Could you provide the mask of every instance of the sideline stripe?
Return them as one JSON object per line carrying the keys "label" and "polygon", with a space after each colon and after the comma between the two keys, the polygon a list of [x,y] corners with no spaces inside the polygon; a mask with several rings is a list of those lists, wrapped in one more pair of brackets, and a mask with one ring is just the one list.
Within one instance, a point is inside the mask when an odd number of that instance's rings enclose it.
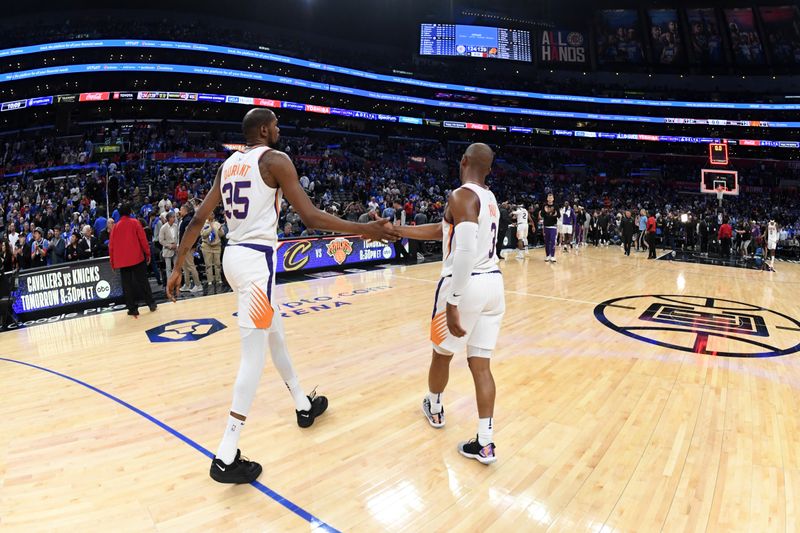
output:
{"label": "sideline stripe", "polygon": [[[87,388],[123,406],[146,419],[198,451],[210,459],[214,458],[213,454],[195,441],[144,411],[106,392],[83,381],[50,369],[21,361],[0,357],[0,361],[18,364],[46,372],[68,380]],[[319,519],[258,481],[254,481],[251,485],[271,499],[310,523],[313,530],[326,531],[333,533],[340,533],[336,529]]]}

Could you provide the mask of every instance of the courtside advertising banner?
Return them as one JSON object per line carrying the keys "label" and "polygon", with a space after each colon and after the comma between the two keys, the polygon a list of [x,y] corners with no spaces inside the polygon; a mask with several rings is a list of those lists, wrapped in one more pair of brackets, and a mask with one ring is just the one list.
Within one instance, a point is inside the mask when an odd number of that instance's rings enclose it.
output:
{"label": "courtside advertising banner", "polygon": [[280,242],[277,253],[277,273],[284,273],[314,270],[322,268],[335,268],[345,265],[355,265],[364,263],[392,261],[395,257],[395,250],[393,245],[375,241],[367,241],[357,236],[331,236],[329,237],[294,239]]}
{"label": "courtside advertising banner", "polygon": [[44,311],[51,313],[67,309],[77,309],[88,306],[105,304],[121,299],[123,295],[120,275],[112,270],[108,257],[107,257],[20,271],[18,281],[18,289],[14,294],[13,312],[18,315],[39,314]]}

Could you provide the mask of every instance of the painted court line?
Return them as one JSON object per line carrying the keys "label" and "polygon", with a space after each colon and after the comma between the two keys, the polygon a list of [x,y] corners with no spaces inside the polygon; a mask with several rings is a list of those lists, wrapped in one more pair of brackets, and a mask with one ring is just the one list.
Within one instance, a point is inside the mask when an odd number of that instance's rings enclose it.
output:
{"label": "painted court line", "polygon": [[[209,459],[213,459],[213,453],[182,433],[138,408],[111,394],[78,379],[44,367],[21,361],[0,357],[0,361],[3,361],[33,368],[68,380],[91,390],[123,406],[156,425],[204,455]],[[254,481],[251,485],[268,497],[308,522],[313,530],[340,533],[334,528],[258,481]]]}

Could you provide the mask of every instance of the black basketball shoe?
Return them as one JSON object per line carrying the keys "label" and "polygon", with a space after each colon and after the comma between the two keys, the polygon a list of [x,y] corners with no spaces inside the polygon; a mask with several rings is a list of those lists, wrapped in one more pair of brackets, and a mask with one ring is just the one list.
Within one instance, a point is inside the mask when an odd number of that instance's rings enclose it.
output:
{"label": "black basketball shoe", "polygon": [[316,387],[308,397],[311,404],[310,409],[305,411],[296,411],[298,427],[307,428],[313,425],[315,418],[323,414],[326,410],[328,406],[328,399],[324,396],[316,396]]}
{"label": "black basketball shoe", "polygon": [[241,451],[237,449],[236,455],[232,464],[228,465],[215,457],[212,462],[210,470],[210,477],[219,483],[240,484],[247,484],[256,480],[262,472],[262,466],[241,456]]}
{"label": "black basketball shoe", "polygon": [[476,435],[476,438],[467,442],[463,442],[458,445],[458,450],[460,454],[466,457],[474,459],[484,464],[489,464],[494,463],[497,459],[495,452],[495,447],[494,443],[490,443],[485,446],[481,446]]}

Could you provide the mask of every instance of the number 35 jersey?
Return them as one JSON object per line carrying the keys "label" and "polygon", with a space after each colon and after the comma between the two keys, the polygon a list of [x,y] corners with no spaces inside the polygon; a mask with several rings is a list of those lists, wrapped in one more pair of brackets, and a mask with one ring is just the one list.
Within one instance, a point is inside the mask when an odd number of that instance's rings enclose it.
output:
{"label": "number 35 jersey", "polygon": [[279,188],[272,188],[264,183],[259,168],[259,160],[270,148],[261,146],[242,152],[235,152],[223,163],[220,184],[223,205],[228,228],[227,237],[230,244],[241,244],[246,243],[263,245],[275,248],[277,244],[277,230],[282,194]]}
{"label": "number 35 jersey", "polygon": [[[472,183],[468,183],[461,186],[474,192],[478,197],[480,204],[478,220],[477,248],[473,273],[482,273],[497,271],[496,243],[498,238],[499,224],[499,210],[494,194],[488,189]],[[457,244],[453,225],[443,219],[443,253],[444,257],[442,271],[442,278],[452,275],[454,255]]]}

